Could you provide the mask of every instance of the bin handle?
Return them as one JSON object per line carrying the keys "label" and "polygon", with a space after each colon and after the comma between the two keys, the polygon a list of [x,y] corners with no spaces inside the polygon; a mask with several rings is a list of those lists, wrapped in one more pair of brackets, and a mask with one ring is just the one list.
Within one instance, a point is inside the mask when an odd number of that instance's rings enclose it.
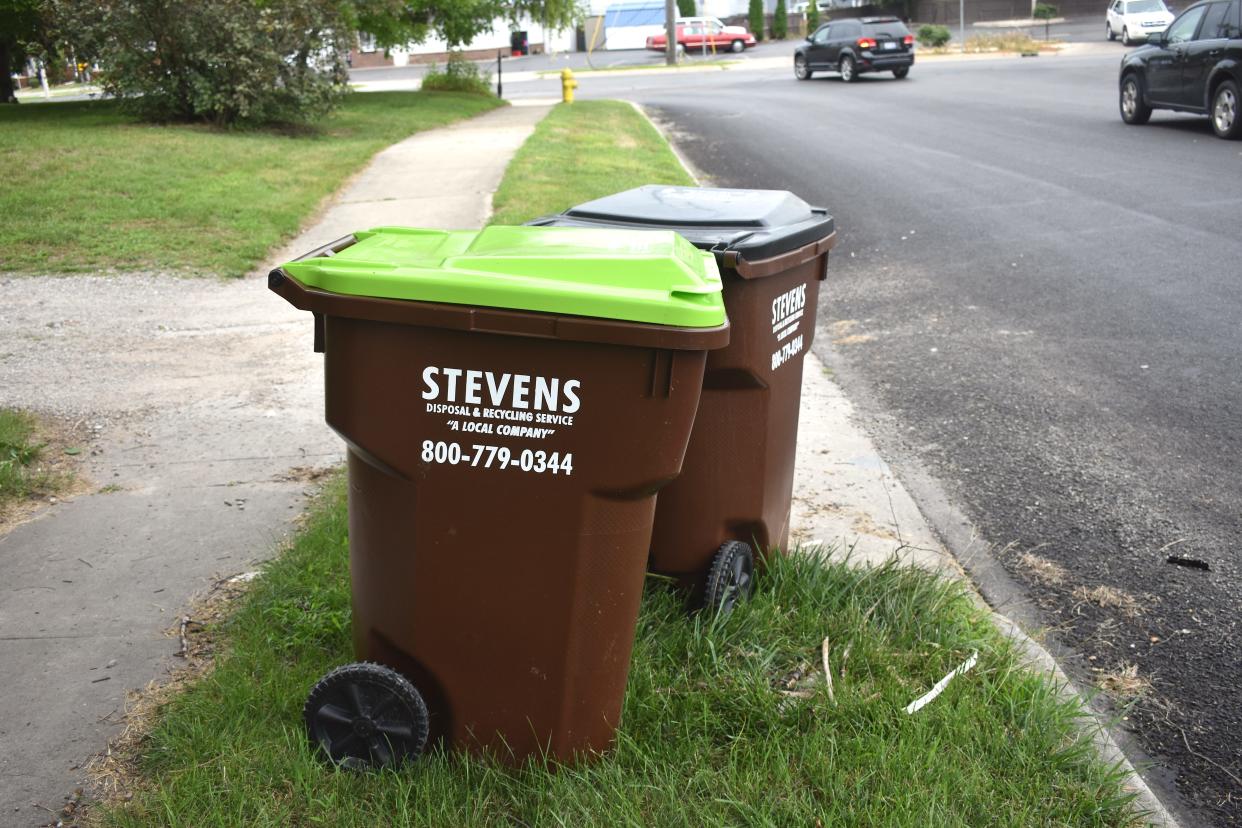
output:
{"label": "bin handle", "polygon": [[[763,278],[790,269],[827,253],[835,246],[837,240],[835,231],[829,235],[817,241],[791,251],[770,258],[746,262],[736,251],[729,251],[725,256],[725,264],[735,270],[744,279]],[[826,272],[821,271],[818,278],[822,280],[826,278]]]}
{"label": "bin handle", "polygon": [[293,261],[301,261],[309,259],[335,255],[345,249],[357,243],[357,239],[353,234],[349,234],[309,252],[292,260]]}

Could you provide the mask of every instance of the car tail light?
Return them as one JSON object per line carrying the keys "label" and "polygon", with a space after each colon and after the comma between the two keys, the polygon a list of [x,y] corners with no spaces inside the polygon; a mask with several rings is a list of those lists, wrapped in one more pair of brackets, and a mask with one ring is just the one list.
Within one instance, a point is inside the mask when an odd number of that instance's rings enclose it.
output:
{"label": "car tail light", "polygon": [[914,36],[908,34],[908,35],[904,36],[903,40],[903,44],[908,46],[913,45],[914,41]]}
{"label": "car tail light", "polygon": [[861,49],[870,49],[876,47],[876,40],[870,38],[864,37],[858,39],[857,46]]}

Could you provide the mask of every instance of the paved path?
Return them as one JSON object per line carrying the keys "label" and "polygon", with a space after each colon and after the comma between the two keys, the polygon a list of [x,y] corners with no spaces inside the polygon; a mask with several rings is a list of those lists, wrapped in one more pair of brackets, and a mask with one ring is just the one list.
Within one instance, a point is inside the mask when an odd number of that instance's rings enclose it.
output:
{"label": "paved path", "polygon": [[[0,826],[43,825],[83,777],[82,765],[117,733],[127,689],[141,688],[173,666],[177,641],[166,634],[190,598],[223,576],[244,571],[271,554],[299,511],[306,475],[297,472],[339,462],[343,446],[322,420],[322,358],[312,352],[311,320],[270,293],[260,277],[228,282],[149,275],[0,279],[0,402],[79,419],[94,435],[85,472],[96,488],[120,487],[62,502],[0,539],[0,687]],[[473,228],[487,219],[492,194],[509,160],[547,108],[512,106],[448,128],[414,136],[380,153],[315,224],[272,260],[274,264],[358,228],[386,224]]]}

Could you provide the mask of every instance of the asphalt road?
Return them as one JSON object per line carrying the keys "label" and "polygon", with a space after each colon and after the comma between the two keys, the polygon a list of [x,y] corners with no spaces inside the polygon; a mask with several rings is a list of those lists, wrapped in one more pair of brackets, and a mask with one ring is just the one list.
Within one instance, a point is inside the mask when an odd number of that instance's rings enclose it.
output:
{"label": "asphalt road", "polygon": [[[1090,55],[919,64],[905,82],[878,75],[848,86],[831,77],[799,83],[786,71],[585,79],[579,94],[639,100],[670,125],[681,150],[719,185],[790,189],[835,213],[841,239],[830,266],[816,347],[868,417],[870,429],[938,527],[971,560],[998,560],[1065,653],[1070,672],[1095,684],[1132,666],[1148,688],[1120,715],[1156,764],[1147,775],[1196,823],[1235,825],[1242,821],[1242,663],[1237,645],[1242,619],[1242,574],[1236,543],[1242,506],[1242,246],[1238,231],[1242,143],[1217,140],[1204,118],[1158,113],[1147,127],[1126,127],[1116,113],[1116,69],[1123,50],[1102,44]],[[1170,554],[1205,562],[1208,571],[1169,564]],[[550,94],[544,84],[522,84],[519,95]]]}

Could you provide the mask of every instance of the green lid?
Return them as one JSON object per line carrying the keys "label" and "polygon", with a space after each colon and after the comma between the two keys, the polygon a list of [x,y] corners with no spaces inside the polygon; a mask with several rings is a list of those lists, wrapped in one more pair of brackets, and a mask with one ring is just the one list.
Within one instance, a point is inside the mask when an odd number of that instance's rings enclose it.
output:
{"label": "green lid", "polygon": [[720,278],[713,255],[699,250],[673,231],[516,226],[494,226],[478,231],[450,231],[389,227],[355,233],[358,242],[335,254],[289,262],[282,269],[306,286],[341,294],[547,312],[683,327],[718,327],[726,322]]}

